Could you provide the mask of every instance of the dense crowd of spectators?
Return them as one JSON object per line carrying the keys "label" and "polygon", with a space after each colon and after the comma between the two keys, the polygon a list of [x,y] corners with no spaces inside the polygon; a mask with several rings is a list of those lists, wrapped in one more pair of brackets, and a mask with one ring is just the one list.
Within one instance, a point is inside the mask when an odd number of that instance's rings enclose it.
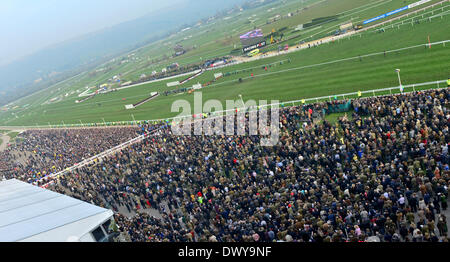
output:
{"label": "dense crowd of spectators", "polygon": [[117,128],[49,130],[30,130],[20,135],[20,141],[0,154],[0,170],[3,177],[19,179],[30,182],[70,166],[146,132],[158,130],[156,133],[92,165],[86,166],[61,177],[50,189],[114,210],[116,224],[128,241],[312,241],[316,242],[377,241],[397,242],[401,241],[430,242],[447,241],[447,220],[445,214],[450,180],[448,146],[450,139],[449,128],[450,114],[448,106],[450,95],[449,89],[444,89],[389,96],[358,99],[351,101],[354,112],[333,124],[326,121],[314,121],[313,116],[317,113],[348,101],[334,101],[280,109],[280,128],[279,143],[272,147],[260,147],[260,136],[194,136],[179,136],[172,133],[169,125],[164,124]]}
{"label": "dense crowd of spectators", "polygon": [[111,128],[66,129],[33,130],[29,130],[22,133],[13,145],[0,153],[0,173],[3,178],[17,178],[27,182],[33,182],[52,173],[55,173],[82,161],[83,160],[116,146],[137,136],[142,130],[136,127],[115,127]]}
{"label": "dense crowd of spectators", "polygon": [[[86,167],[62,177],[50,189],[114,210],[116,222],[120,230],[132,241],[303,241],[326,242],[359,241],[401,241],[430,242],[447,241],[447,221],[443,210],[446,210],[450,176],[448,151],[450,114],[448,106],[450,95],[449,89],[358,99],[352,101],[353,115],[343,117],[336,123],[311,121],[312,113],[330,107],[329,103],[324,103],[280,109],[280,142],[274,147],[261,147],[258,136],[177,136],[172,134],[170,128],[161,128],[158,133],[111,156],[100,163]],[[155,210],[161,216],[154,216]]]}

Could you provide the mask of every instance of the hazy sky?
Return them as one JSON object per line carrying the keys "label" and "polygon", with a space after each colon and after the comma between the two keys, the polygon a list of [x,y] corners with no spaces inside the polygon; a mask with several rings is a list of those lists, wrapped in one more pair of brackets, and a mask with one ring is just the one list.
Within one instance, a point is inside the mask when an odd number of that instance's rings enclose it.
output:
{"label": "hazy sky", "polygon": [[123,22],[134,19],[147,14],[175,4],[183,0],[65,0],[0,0],[0,30],[1,34],[0,49],[0,65],[4,64],[16,59],[32,53],[47,46],[54,44],[91,32]]}

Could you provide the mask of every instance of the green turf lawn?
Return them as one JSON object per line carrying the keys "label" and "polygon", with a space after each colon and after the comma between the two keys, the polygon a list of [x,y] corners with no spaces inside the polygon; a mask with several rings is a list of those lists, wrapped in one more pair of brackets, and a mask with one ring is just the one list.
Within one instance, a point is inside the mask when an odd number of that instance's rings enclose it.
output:
{"label": "green turf lawn", "polygon": [[[223,102],[227,99],[237,100],[240,93],[245,99],[275,99],[283,101],[389,87],[398,85],[394,68],[401,68],[402,82],[406,84],[445,79],[449,74],[450,53],[448,47],[434,46],[430,49],[420,48],[390,53],[385,57],[381,55],[341,62],[324,65],[316,65],[321,63],[425,43],[429,34],[433,42],[449,39],[450,34],[448,30],[449,16],[413,25],[406,24],[398,28],[388,29],[385,33],[369,32],[333,43],[289,54],[210,71],[187,83],[182,87],[189,87],[198,82],[203,83],[213,80],[213,74],[219,72],[231,72],[251,69],[255,76],[251,79],[249,71],[226,77],[203,89],[203,101],[210,99],[218,99]],[[28,107],[15,110],[19,118],[15,118],[9,113],[0,113],[0,124],[29,126],[53,124],[66,124],[96,122],[109,121],[131,121],[133,116],[138,120],[154,119],[175,116],[170,110],[173,101],[177,99],[186,99],[192,103],[193,95],[186,94],[166,96],[162,95],[155,99],[133,110],[125,110],[124,105],[135,103],[147,97],[150,92],[167,90],[166,83],[187,78],[185,77],[144,85],[96,97],[80,104],[74,104],[78,94],[74,94],[57,103],[41,106],[47,99],[78,89],[84,91],[84,86],[90,86],[94,83],[101,83],[113,75],[130,70],[129,76],[139,77],[141,73],[147,73],[145,63],[139,61],[120,66],[105,74],[99,74],[92,78],[82,74],[64,83],[60,83],[50,90],[22,100],[21,105],[32,104]],[[227,42],[216,43],[217,35],[223,34],[215,27],[211,25],[197,30],[200,36],[194,41],[203,41],[203,46],[186,54],[177,61],[190,62],[195,61],[199,56],[218,55],[217,47],[229,52],[233,47]],[[353,1],[354,10],[349,4],[350,0],[341,0],[342,6],[335,5],[335,1],[329,0],[328,8],[317,14],[325,15],[350,10],[345,14],[367,9],[357,14],[361,18],[363,14],[369,18],[394,7],[390,1],[377,1],[383,5],[371,9],[376,3],[361,0]],[[136,55],[144,56],[157,51],[154,46],[135,51]],[[241,23],[246,16],[239,21],[217,27],[221,29]],[[271,63],[277,64],[266,71],[260,67]],[[308,9],[308,12],[314,12],[322,3]],[[338,23],[327,25],[326,30],[337,26]],[[391,1],[397,3],[399,7],[404,5],[403,1]],[[278,63],[291,58],[291,63]],[[211,32],[201,34],[201,30],[211,30]],[[244,83],[238,83],[238,78],[244,78]],[[314,34],[318,30],[311,30],[310,35]],[[292,17],[299,20],[301,15]],[[268,18],[273,14],[265,14]],[[165,50],[171,50],[169,45]]]}
{"label": "green turf lawn", "polygon": [[349,112],[334,113],[326,115],[324,119],[330,123],[330,124],[334,125],[338,122],[339,118],[340,118],[346,115],[349,121],[351,121],[353,119],[352,115],[353,111],[347,111]]}
{"label": "green turf lawn", "polygon": [[18,136],[19,132],[10,132],[6,134],[8,135],[6,136],[9,136],[12,142],[12,140],[13,140]]}
{"label": "green turf lawn", "polygon": [[[221,69],[224,72],[239,70],[251,67],[258,67],[265,64],[290,58],[292,62],[270,68],[267,72],[260,68],[252,69],[255,76],[252,80],[247,72],[223,78],[214,85],[203,89],[203,100],[218,98],[222,101],[229,99],[238,99],[238,95],[242,94],[245,100],[250,99],[276,99],[282,101],[344,93],[360,90],[368,90],[393,86],[397,86],[397,79],[393,69],[401,68],[403,84],[423,82],[446,78],[448,73],[448,62],[450,58],[448,47],[434,46],[430,49],[419,48],[388,54],[386,58],[382,55],[337,63],[282,72],[285,70],[350,57],[423,43],[425,37],[432,28],[430,35],[435,42],[446,38],[444,25],[448,20],[435,19],[431,22],[379,33],[366,33],[361,38],[356,37],[331,44],[305,50],[286,55]],[[18,119],[18,125],[28,125],[31,120],[44,126],[48,121],[52,124],[61,124],[62,119],[66,123],[79,123],[80,118],[83,122],[102,122],[102,116],[107,122],[117,120],[133,120],[131,115],[140,120],[161,118],[177,115],[170,112],[171,103],[177,99],[185,99],[192,102],[194,96],[186,94],[175,96],[161,96],[133,110],[125,110],[124,105],[138,102],[144,98],[152,91],[162,91],[167,89],[165,81],[154,84],[145,85],[96,97],[78,105],[70,101],[65,101],[45,107],[46,113],[40,112],[31,112],[28,118]],[[211,80],[214,71],[206,73],[192,82]],[[237,81],[241,76],[245,82],[238,84]],[[189,83],[185,86],[193,85]]]}
{"label": "green turf lawn", "polygon": [[[174,62],[180,63],[200,61],[201,56],[203,61],[219,55],[218,51],[223,52],[223,55],[228,54],[231,49],[231,45],[222,39],[223,32],[231,31],[231,29],[245,20],[247,16],[260,11],[260,9],[242,12],[244,13],[237,15],[238,19],[234,19],[230,22],[212,25],[210,24],[204,25],[182,33],[178,33],[175,37],[158,41],[140,49],[130,52],[130,54],[134,53],[141,58],[138,62],[132,62],[119,65],[120,58],[126,58],[127,54],[121,56],[115,61],[106,62],[95,69],[108,67],[112,67],[112,70],[105,73],[99,73],[94,76],[90,76],[86,73],[80,75],[74,78],[69,81],[60,83],[54,86],[51,91],[40,93],[17,101],[18,106],[28,104],[35,105],[39,105],[52,98],[65,93],[78,89],[82,89],[86,86],[92,86],[103,83],[107,79],[120,73],[124,75],[124,83],[128,80],[136,80],[143,73],[149,74],[153,70],[159,71],[164,67]],[[176,43],[188,36],[194,36],[187,41],[183,41],[183,45],[188,47],[196,44],[198,51],[192,51],[180,57],[172,59],[149,66],[145,66],[147,58],[159,58],[164,55],[170,56],[173,52],[172,47]],[[289,0],[290,5],[298,1]],[[235,43],[240,42],[236,36]],[[76,94],[68,97],[75,98]],[[316,0],[306,2],[316,2]]]}
{"label": "green turf lawn", "polygon": [[[302,1],[303,5],[299,0],[289,0],[284,4],[276,3],[238,14],[225,22],[205,25],[178,34],[173,38],[166,40],[162,40],[150,45],[130,53],[135,53],[137,57],[142,58],[137,62],[126,63],[123,65],[118,65],[118,61],[105,63],[97,68],[112,67],[112,71],[103,74],[99,73],[91,77],[85,74],[75,78],[71,81],[60,85],[56,85],[52,92],[47,92],[39,99],[34,99],[36,96],[21,100],[21,105],[29,104],[36,105],[41,104],[57,95],[64,94],[70,91],[103,83],[106,79],[123,72],[124,81],[131,80],[137,80],[139,76],[143,73],[149,74],[154,68],[158,71],[162,68],[174,62],[178,62],[181,64],[190,63],[215,57],[228,54],[234,44],[238,44],[240,48],[238,35],[253,28],[254,26],[259,27],[259,23],[246,25],[244,22],[249,17],[256,15],[264,26],[266,19],[276,14],[283,14],[316,3],[321,3],[311,7],[304,11],[299,15],[281,21],[298,19],[311,13],[321,15],[329,14],[329,10],[335,11],[336,5],[343,5],[338,11],[344,10],[350,3],[353,8],[349,12],[358,11],[358,8],[366,6],[371,1],[367,0],[328,0],[324,2],[317,0]],[[186,47],[195,45],[199,48],[182,56],[152,65],[146,66],[146,58],[158,58],[164,55],[171,55],[173,43],[180,41],[181,39]],[[228,33],[223,32],[232,32],[233,40],[233,44],[229,44]],[[270,7],[277,7],[271,12],[266,12]],[[187,36],[194,36],[188,40],[183,40]],[[328,5],[322,6],[325,2]],[[245,27],[238,27],[243,24]],[[118,58],[125,58],[125,55]]]}
{"label": "green turf lawn", "polygon": [[[276,3],[245,12],[234,16],[226,22],[220,23],[213,25],[206,25],[178,34],[173,38],[156,43],[129,53],[135,53],[137,57],[142,58],[137,62],[126,63],[123,65],[117,65],[118,61],[107,63],[98,67],[99,68],[112,66],[113,70],[103,74],[97,74],[93,77],[89,77],[85,74],[63,85],[56,85],[55,89],[61,89],[61,91],[48,92],[40,99],[29,99],[21,104],[27,104],[38,105],[58,95],[67,93],[69,91],[99,84],[119,73],[123,73],[124,81],[131,80],[137,80],[142,73],[149,73],[156,68],[158,72],[162,67],[177,61],[182,64],[200,61],[200,56],[203,60],[221,55],[228,54],[233,45],[229,43],[228,34],[222,32],[233,32],[233,43],[239,43],[238,35],[259,25],[252,24],[246,25],[243,21],[254,15],[264,24],[267,19],[275,14],[284,14],[288,12],[292,12],[308,5],[309,8],[290,18],[284,19],[269,26],[279,28],[284,25],[279,23],[289,21],[294,24],[307,22],[311,19],[318,16],[332,15],[338,12],[344,17],[332,25],[334,29],[340,22],[345,22],[346,16],[356,13],[360,17],[364,17],[368,18],[372,16],[371,11],[380,12],[390,10],[395,6],[392,6],[383,4],[392,2],[388,0],[371,1],[367,0],[333,0],[321,1],[317,0],[303,1],[294,0],[288,1],[284,4]],[[145,62],[148,57],[154,58],[164,55],[170,55],[172,44],[187,36],[194,36],[182,43],[186,46],[197,45],[199,48],[184,55],[155,65],[147,66]],[[270,12],[266,11],[273,6],[277,8]],[[238,28],[235,26],[243,24],[245,28]],[[311,34],[305,34],[301,36],[307,37]],[[398,6],[411,0],[403,3],[396,3]],[[68,97],[75,97],[75,95]]]}

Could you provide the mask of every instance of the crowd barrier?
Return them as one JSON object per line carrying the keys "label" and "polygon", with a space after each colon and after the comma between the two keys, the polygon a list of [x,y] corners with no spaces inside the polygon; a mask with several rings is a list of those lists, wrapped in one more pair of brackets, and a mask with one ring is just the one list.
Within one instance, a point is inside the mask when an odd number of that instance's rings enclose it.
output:
{"label": "crowd barrier", "polygon": [[57,178],[70,172],[88,165],[101,162],[104,158],[109,156],[123,149],[124,148],[139,142],[143,140],[147,137],[156,133],[161,129],[156,129],[149,133],[139,136],[114,147],[94,156],[84,160],[83,161],[61,171],[54,174],[49,175],[40,179],[40,180],[33,182],[34,185],[51,180],[51,181],[40,186],[43,188],[46,188],[55,181],[51,179]]}
{"label": "crowd barrier", "polygon": [[[313,98],[297,100],[285,102],[269,104],[256,108],[248,108],[247,111],[258,110],[264,110],[265,107],[269,108],[276,107],[276,108],[283,107],[287,107],[299,105],[304,105],[308,102],[316,103],[319,102],[328,102],[339,100],[340,96],[343,99],[348,99],[355,95],[358,98],[363,98],[376,97],[378,92],[379,96],[393,95],[392,91],[403,93],[417,92],[416,87],[420,87],[430,85],[437,85],[438,89],[442,89],[439,86],[440,83],[446,83],[445,79],[440,81],[435,81],[402,86],[403,90],[399,87],[394,87],[379,89],[364,91],[353,92],[349,93],[331,96],[325,96]],[[94,163],[97,163],[103,160],[103,158],[107,157],[126,147],[139,142],[143,140],[147,137],[155,134],[162,129],[160,128],[148,133],[137,137],[85,160],[57,173],[47,176],[33,183],[35,186],[39,182],[45,182],[56,177],[57,178],[72,171]],[[325,112],[328,113],[339,112],[347,110],[350,108],[350,101],[333,108],[330,112]],[[217,116],[215,117],[221,117],[225,114],[230,113],[235,113],[239,109],[233,109],[227,110],[216,112]],[[201,114],[198,119],[193,121],[203,121],[205,117],[211,117],[211,115]],[[54,179],[46,183],[40,186],[45,188],[54,183]],[[170,125],[169,119],[162,120]],[[151,121],[147,120],[144,122],[152,122],[156,123],[159,121]],[[369,96],[363,97],[364,94],[369,94]],[[389,90],[389,94],[385,93]],[[144,121],[136,121],[140,123]]]}
{"label": "crowd barrier", "polygon": [[[18,126],[27,129],[45,129],[52,128],[56,129],[63,128],[82,128],[105,127],[112,127],[133,126],[150,123],[154,124],[161,123],[166,123],[170,125],[171,122],[183,119],[188,117],[199,118],[210,116],[211,114],[199,114],[196,116],[187,116],[179,117],[181,116],[167,118],[144,120],[122,121],[94,123],[66,124],[52,125],[38,126],[40,125],[32,126]],[[390,93],[401,90],[399,85],[395,87],[392,87],[347,93],[310,98],[301,99],[264,105],[260,107],[276,106],[275,105],[283,107],[285,106],[298,104],[313,103],[323,101],[332,101],[338,99],[347,99],[352,97],[356,98],[364,95],[375,96],[378,94],[388,92]],[[426,89],[438,89],[446,86],[447,80],[440,80],[436,81],[433,81],[421,83],[417,83],[408,85],[402,85],[403,89],[403,93],[410,92],[415,92],[417,87],[418,88],[425,86],[435,86]],[[237,109],[228,109],[230,110],[225,110],[213,112],[212,114],[219,115],[224,113],[233,112]]]}

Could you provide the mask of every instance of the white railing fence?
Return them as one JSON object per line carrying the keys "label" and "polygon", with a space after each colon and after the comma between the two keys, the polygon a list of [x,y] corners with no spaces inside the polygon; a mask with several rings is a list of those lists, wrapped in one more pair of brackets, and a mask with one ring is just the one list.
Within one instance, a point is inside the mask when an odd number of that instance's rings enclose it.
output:
{"label": "white railing fence", "polygon": [[[401,90],[400,86],[387,88],[353,92],[331,96],[326,96],[276,103],[268,104],[256,107],[248,108],[248,111],[252,111],[259,110],[270,107],[292,107],[306,104],[330,101],[343,99],[360,98],[366,98],[396,94],[402,94],[433,89],[441,89],[446,87],[446,80],[439,80],[441,81],[436,81],[406,85],[402,86],[404,91]],[[85,160],[57,173],[47,176],[33,183],[35,185],[39,182],[43,182],[50,181],[40,186],[45,188],[54,183],[53,178],[57,178],[70,172],[94,163],[100,163],[105,158],[123,149],[124,148],[139,142],[158,133],[161,129],[161,127],[145,135],[141,135],[121,144]],[[186,116],[184,117],[177,117],[165,119],[152,120],[150,121],[158,122],[165,121],[168,123],[172,120],[176,122],[183,120],[185,118],[198,118],[194,121],[201,121],[205,120],[206,114],[199,114],[199,117]],[[230,109],[228,110],[218,111],[208,115],[208,120],[212,117],[220,117],[230,113],[234,114],[238,109]],[[430,88],[422,89],[422,87],[430,85],[437,88]],[[142,120],[136,122],[143,122]]]}
{"label": "white railing fence", "polygon": [[[175,116],[177,117],[172,117],[156,119],[144,120],[123,121],[109,122],[86,123],[80,124],[69,124],[49,125],[39,126],[41,125],[31,126],[15,126],[25,129],[49,129],[72,128],[94,128],[111,127],[134,126],[144,123],[148,123],[165,122],[169,123],[172,121],[180,120],[184,118],[192,117],[194,116]],[[307,103],[318,102],[326,100],[332,101],[335,98],[340,99],[357,98],[360,92],[362,97],[367,96],[376,96],[382,94],[391,94],[396,92],[400,93],[400,86],[393,87],[369,90],[340,94],[331,95],[311,98],[307,98],[289,101],[285,101],[274,104],[268,104],[261,107],[264,107],[277,105],[286,106],[302,103],[303,104]],[[428,82],[411,84],[407,85],[402,85],[404,89],[402,93],[414,92],[424,87],[429,87],[427,89],[437,89],[445,87],[447,80],[437,80]],[[237,109],[230,109],[228,110],[217,111],[209,114],[209,115],[214,114],[218,115],[224,113],[235,111]],[[199,115],[193,118],[198,118],[202,116],[200,113]],[[389,93],[385,92],[389,91]]]}
{"label": "white railing fence", "polygon": [[112,148],[100,153],[70,167],[53,174],[51,174],[36,181],[32,184],[36,185],[39,183],[49,181],[49,182],[40,186],[45,188],[54,183],[53,178],[57,178],[70,172],[88,165],[101,162],[104,158],[109,156],[123,149],[124,148],[139,142],[145,139],[145,137],[152,136],[160,130],[157,129],[145,135],[141,135],[137,137],[123,143]]}

